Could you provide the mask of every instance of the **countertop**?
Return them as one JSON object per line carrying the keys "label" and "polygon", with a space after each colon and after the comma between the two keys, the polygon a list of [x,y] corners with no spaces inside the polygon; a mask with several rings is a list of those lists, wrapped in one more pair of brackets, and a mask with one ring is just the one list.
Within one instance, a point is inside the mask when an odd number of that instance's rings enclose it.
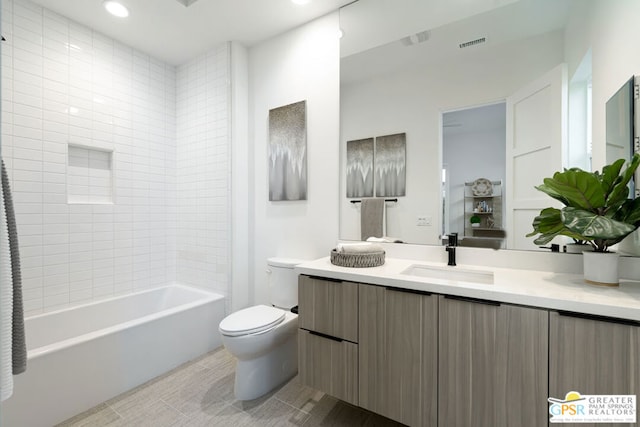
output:
{"label": "countertop", "polygon": [[[585,283],[581,274],[570,274],[541,271],[462,265],[450,267],[440,263],[393,258],[387,258],[383,266],[368,268],[352,268],[342,267],[331,264],[329,256],[297,265],[294,270],[299,274],[337,279],[354,282],[430,292],[439,294],[460,296],[565,311],[640,321],[640,281],[620,280],[620,287],[610,287],[598,286]],[[459,269],[469,271],[494,272],[494,284],[479,284],[445,279],[421,277],[401,273],[413,265],[421,265],[442,268]]]}

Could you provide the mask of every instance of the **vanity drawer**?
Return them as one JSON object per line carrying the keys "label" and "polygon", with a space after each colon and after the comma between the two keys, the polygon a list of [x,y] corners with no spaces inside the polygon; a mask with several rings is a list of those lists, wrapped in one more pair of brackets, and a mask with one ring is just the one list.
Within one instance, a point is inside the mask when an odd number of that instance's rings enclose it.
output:
{"label": "vanity drawer", "polygon": [[358,405],[358,345],[351,342],[319,335],[299,328],[298,366],[300,383],[312,387],[351,404]]}
{"label": "vanity drawer", "polygon": [[299,327],[308,330],[353,342],[358,342],[358,287],[357,283],[329,280],[300,275],[299,280],[299,290],[298,294],[299,308]]}

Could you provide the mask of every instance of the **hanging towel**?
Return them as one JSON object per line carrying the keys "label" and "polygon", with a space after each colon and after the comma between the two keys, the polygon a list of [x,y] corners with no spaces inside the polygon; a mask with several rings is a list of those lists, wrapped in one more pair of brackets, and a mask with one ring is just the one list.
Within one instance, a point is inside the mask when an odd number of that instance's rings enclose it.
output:
{"label": "hanging towel", "polygon": [[12,395],[13,391],[12,360],[12,339],[11,335],[12,327],[12,286],[9,238],[5,212],[4,199],[2,192],[0,190],[0,401],[4,401]]}
{"label": "hanging towel", "polygon": [[384,218],[385,198],[366,198],[361,200],[361,240],[365,241],[370,237],[382,237],[384,234]]}
{"label": "hanging towel", "polygon": [[14,376],[26,371],[27,355],[24,322],[24,314],[23,305],[21,271],[19,250],[18,235],[15,214],[8,176],[4,161],[1,161],[1,177],[7,228],[8,232],[11,267],[13,308],[12,315],[12,370]]}

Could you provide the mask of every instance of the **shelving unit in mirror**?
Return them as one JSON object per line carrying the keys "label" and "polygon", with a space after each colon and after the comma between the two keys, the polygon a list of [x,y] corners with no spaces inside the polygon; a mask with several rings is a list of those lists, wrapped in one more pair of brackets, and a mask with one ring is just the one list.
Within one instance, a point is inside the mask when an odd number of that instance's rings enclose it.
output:
{"label": "shelving unit in mirror", "polygon": [[[502,215],[503,208],[502,187],[502,180],[490,181],[482,178],[478,180],[470,182],[465,182],[464,205],[465,226],[464,231],[464,237],[470,237],[493,238],[501,240],[505,237],[505,232],[503,228]],[[478,191],[478,183],[481,179],[483,185],[482,189],[490,188],[490,191]]]}

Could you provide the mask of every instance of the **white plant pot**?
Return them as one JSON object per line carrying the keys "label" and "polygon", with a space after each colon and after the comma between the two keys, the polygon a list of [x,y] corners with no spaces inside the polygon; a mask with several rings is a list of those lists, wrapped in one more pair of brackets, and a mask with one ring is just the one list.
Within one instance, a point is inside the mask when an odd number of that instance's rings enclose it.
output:
{"label": "white plant pot", "polygon": [[585,251],[592,251],[592,247],[590,245],[586,244],[582,244],[570,243],[565,246],[566,250],[566,253],[582,253]]}
{"label": "white plant pot", "polygon": [[584,272],[584,280],[588,283],[603,286],[619,286],[618,266],[619,254],[610,252],[605,253],[597,252],[583,252]]}

